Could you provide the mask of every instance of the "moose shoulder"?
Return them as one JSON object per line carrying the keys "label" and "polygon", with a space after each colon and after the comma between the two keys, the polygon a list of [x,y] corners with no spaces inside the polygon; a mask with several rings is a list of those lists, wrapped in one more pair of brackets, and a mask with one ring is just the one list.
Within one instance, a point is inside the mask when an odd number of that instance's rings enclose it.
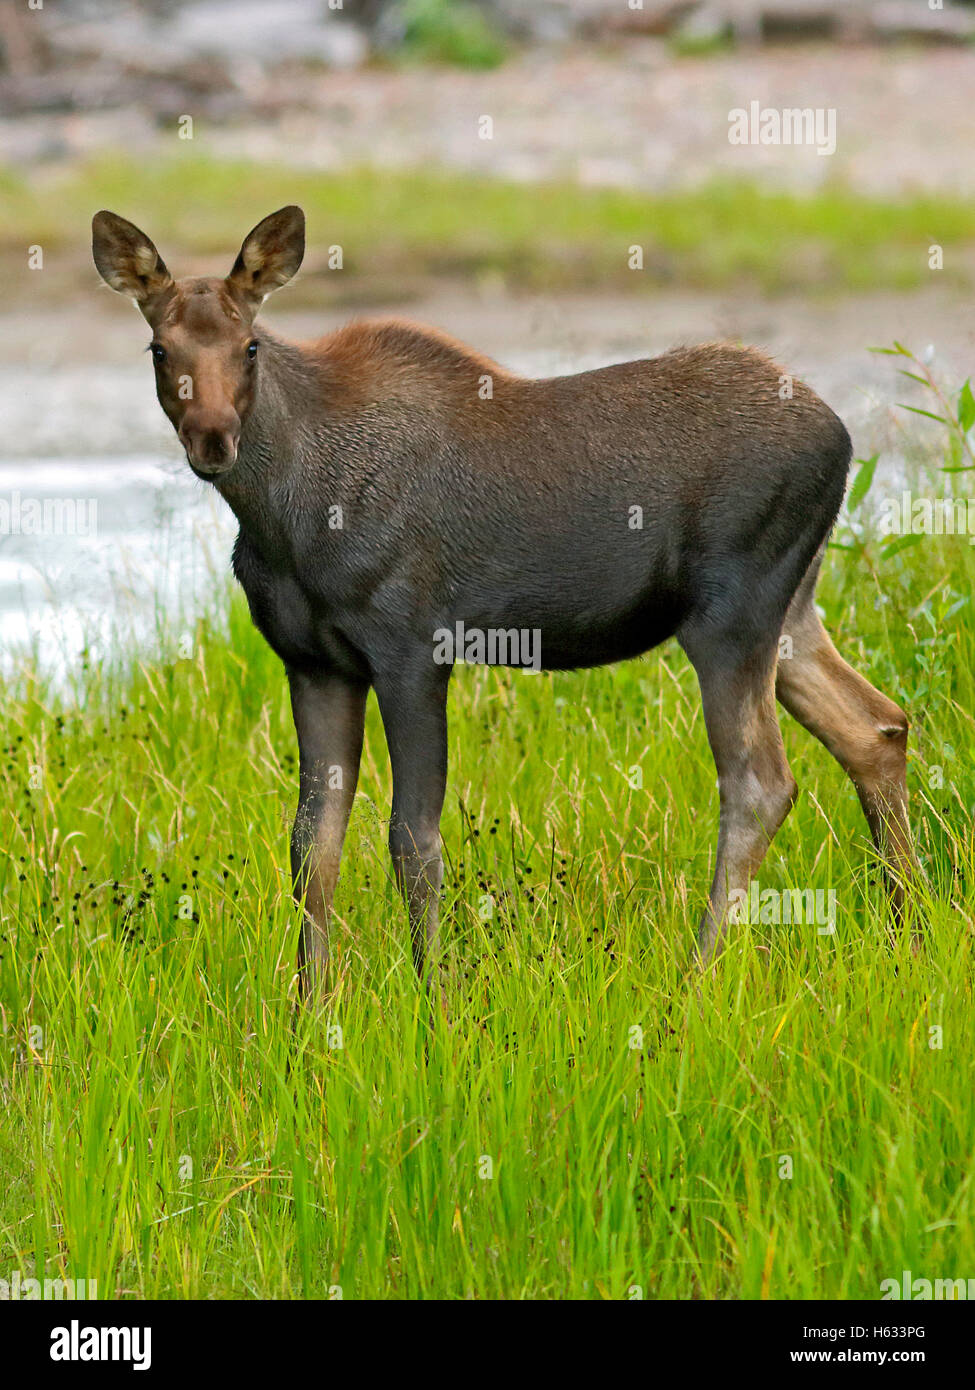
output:
{"label": "moose shoulder", "polygon": [[[553,668],[594,665],[631,657],[675,635],[696,669],[719,780],[721,810],[715,873],[697,941],[703,961],[711,958],[723,937],[730,895],[745,890],[795,795],[775,713],[775,697],[832,752],[853,779],[899,906],[912,863],[905,777],[907,722],[902,712],[841,660],[815,613],[814,591],[821,556],[844,495],[851,445],[840,419],[802,383],[783,393],[781,370],[755,351],[715,343],[552,380],[526,380],[435,332],[400,322],[354,323],[313,344],[286,343],[253,322],[263,297],[294,275],[304,252],[304,220],[298,208],[284,208],[250,232],[227,279],[172,279],[148,237],[110,212],[94,218],[95,264],[108,283],[136,301],[152,328],[157,392],[197,474],[215,485],[240,520],[233,564],[259,629],[287,666],[300,756],[299,804],[291,843],[295,895],[304,908],[299,957],[305,988],[321,988],[327,959],[327,922],[356,782],[368,689],[376,690],[394,772],[390,846],[398,882],[406,895],[418,971],[435,946],[442,868],[438,833],[447,769],[446,694],[451,668],[467,638],[491,660]],[[790,636],[791,658],[778,660],[781,635]],[[194,386],[187,401],[174,384],[188,376]]]}

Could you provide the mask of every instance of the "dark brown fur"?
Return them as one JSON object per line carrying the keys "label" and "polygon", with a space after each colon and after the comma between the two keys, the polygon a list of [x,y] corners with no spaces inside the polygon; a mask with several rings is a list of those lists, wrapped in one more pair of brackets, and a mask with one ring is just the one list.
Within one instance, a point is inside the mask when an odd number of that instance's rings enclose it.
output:
{"label": "dark brown fur", "polygon": [[[375,690],[389,741],[394,787],[389,841],[397,878],[408,900],[418,969],[435,941],[442,868],[438,828],[447,770],[446,697],[451,668],[434,658],[435,634],[453,629],[538,632],[545,668],[585,666],[631,657],[675,635],[696,667],[719,780],[721,816],[714,877],[698,940],[703,960],[716,953],[728,916],[729,895],[746,887],[796,794],[775,715],[775,696],[833,752],[853,779],[899,904],[912,864],[905,778],[907,723],[901,711],[842,662],[816,616],[813,597],[820,558],[844,494],[851,444],[841,421],[803,383],[783,393],[781,370],[757,352],[722,344],[676,349],[660,357],[547,380],[522,379],[440,333],[402,322],[354,323],[312,344],[288,344],[252,322],[263,297],[295,273],[303,250],[303,219],[293,207],[267,218],[247,237],[228,279],[171,280],[151,242],[129,223],[103,212],[95,220],[95,261],[107,282],[136,300],[154,331],[157,391],[197,473],[213,482],[241,522],[233,562],[256,623],[287,668],[300,753],[299,805],[292,841],[295,895],[305,906],[299,963],[309,989],[324,980],[328,917],[358,771],[366,695]],[[778,660],[782,634],[793,638],[792,658]]]}

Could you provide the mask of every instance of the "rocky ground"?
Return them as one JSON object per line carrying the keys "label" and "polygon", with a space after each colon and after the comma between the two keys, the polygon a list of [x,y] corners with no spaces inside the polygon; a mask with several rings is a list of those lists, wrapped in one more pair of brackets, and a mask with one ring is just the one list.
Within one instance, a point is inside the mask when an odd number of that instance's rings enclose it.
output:
{"label": "rocky ground", "polygon": [[[126,6],[109,23],[91,20],[63,55],[55,25],[44,64],[0,72],[0,148],[4,161],[29,173],[119,146],[148,159],[179,139],[181,117],[191,116],[194,145],[224,155],[334,169],[365,164],[396,168],[432,165],[528,180],[570,176],[585,183],[647,190],[693,185],[716,174],[759,179],[771,185],[806,190],[837,180],[868,193],[896,194],[911,189],[975,193],[974,46],[804,42],[748,45],[698,56],[676,56],[670,38],[606,27],[561,43],[515,45],[505,64],[488,70],[385,62],[363,66],[352,28],[337,28],[355,61],[305,62],[281,42],[303,32],[297,22],[286,23],[292,2],[274,9],[276,48],[269,35],[269,7],[237,4],[235,25],[150,28]],[[755,102],[764,108],[819,108],[836,112],[836,151],[824,157],[811,147],[730,144],[729,112]],[[481,139],[479,119],[493,119],[493,138]],[[911,0],[912,11],[934,15],[920,0]],[[221,51],[211,50],[214,32],[223,35]],[[213,4],[187,7],[189,13],[221,8]]]}

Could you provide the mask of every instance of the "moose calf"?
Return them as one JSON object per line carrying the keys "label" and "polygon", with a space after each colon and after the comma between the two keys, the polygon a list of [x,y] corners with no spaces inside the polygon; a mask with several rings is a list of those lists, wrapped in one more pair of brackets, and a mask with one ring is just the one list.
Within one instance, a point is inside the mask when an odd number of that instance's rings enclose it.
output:
{"label": "moose calf", "polygon": [[[633,657],[675,635],[696,670],[719,783],[720,820],[714,877],[697,940],[702,962],[712,959],[723,938],[730,895],[745,890],[796,795],[776,716],[776,698],[829,749],[852,779],[899,905],[912,863],[907,811],[905,715],[841,659],[816,614],[813,593],[825,544],[844,496],[852,446],[841,420],[801,382],[782,400],[779,369],[754,350],[711,344],[555,379],[525,379],[436,332],[399,322],[353,323],[314,343],[288,343],[254,321],[264,298],[295,276],[304,252],[304,214],[293,205],[264,218],[246,238],[227,278],[172,278],[152,242],[131,223],[105,210],[93,219],[93,260],[107,284],[135,301],[151,328],[157,394],[196,474],[214,485],[240,521],[232,562],[256,625],[286,666],[300,755],[300,790],[291,848],[295,898],[304,906],[298,964],[305,994],[324,987],[329,914],[357,779],[368,690],[375,689],[388,741],[394,783],[389,843],[398,884],[407,899],[415,962],[421,975],[436,939],[442,870],[439,828],[447,768],[446,700],[452,663],[436,650],[444,632],[537,632],[545,669],[585,667]],[[781,635],[791,638],[791,658],[778,660]]]}

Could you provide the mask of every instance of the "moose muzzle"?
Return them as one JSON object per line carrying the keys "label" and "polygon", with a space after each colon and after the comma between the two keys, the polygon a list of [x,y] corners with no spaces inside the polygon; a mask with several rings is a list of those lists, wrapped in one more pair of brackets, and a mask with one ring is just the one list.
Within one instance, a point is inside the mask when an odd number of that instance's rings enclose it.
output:
{"label": "moose muzzle", "polygon": [[205,414],[188,412],[179,426],[178,436],[185,449],[191,468],[201,477],[212,478],[229,470],[236,462],[241,425],[240,418],[234,410],[218,413],[209,411]]}

